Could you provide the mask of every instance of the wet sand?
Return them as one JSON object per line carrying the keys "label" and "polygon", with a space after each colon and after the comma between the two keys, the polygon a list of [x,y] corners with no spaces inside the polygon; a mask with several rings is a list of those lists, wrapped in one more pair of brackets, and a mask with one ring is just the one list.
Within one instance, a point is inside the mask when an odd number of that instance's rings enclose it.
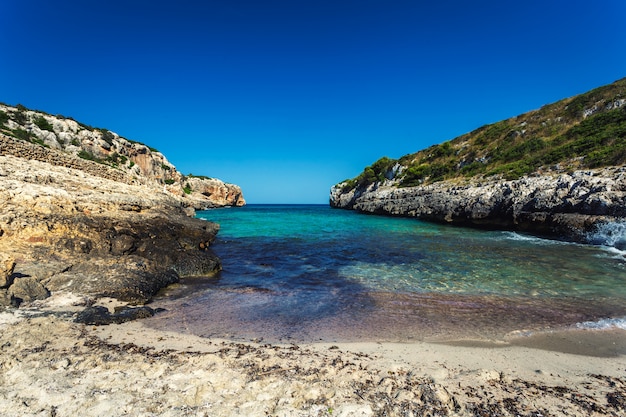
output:
{"label": "wet sand", "polygon": [[71,313],[81,301],[54,297],[44,306],[38,306],[36,311],[18,310],[0,314],[0,408],[8,415],[35,416],[101,415],[168,416],[380,416],[384,415],[479,416],[626,416],[626,331],[600,331],[582,330],[570,333],[516,338],[497,344],[472,341],[440,343],[326,343],[274,344],[220,340],[151,329],[139,321],[107,326],[87,326],[71,322]]}

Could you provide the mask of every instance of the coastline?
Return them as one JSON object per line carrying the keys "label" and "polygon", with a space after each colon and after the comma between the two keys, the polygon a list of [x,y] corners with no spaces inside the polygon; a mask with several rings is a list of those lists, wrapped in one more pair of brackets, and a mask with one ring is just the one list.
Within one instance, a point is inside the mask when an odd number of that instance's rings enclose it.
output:
{"label": "coastline", "polygon": [[[84,299],[55,294],[49,299],[28,309],[11,310],[0,314],[0,370],[0,407],[15,415],[111,415],[168,416],[197,415],[224,416],[240,415],[255,416],[338,416],[418,415],[459,416],[524,415],[617,416],[626,414],[626,356],[585,356],[561,349],[538,349],[541,340],[528,339],[530,347],[517,343],[496,346],[472,341],[457,343],[382,343],[370,342],[346,343],[271,344],[227,341],[151,329],[139,321],[103,326],[92,326],[73,323],[70,317]],[[572,339],[551,339],[556,345],[594,337],[607,331],[580,330]],[[613,336],[616,343],[626,341],[626,331],[617,330]],[[118,302],[100,299],[111,308]]]}

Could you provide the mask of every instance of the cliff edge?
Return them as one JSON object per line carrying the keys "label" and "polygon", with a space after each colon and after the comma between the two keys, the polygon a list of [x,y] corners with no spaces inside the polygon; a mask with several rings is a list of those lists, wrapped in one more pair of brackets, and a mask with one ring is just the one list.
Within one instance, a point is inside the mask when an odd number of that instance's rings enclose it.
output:
{"label": "cliff edge", "polygon": [[[330,189],[330,206],[338,208],[352,209],[368,213],[403,216],[458,225],[522,231],[576,241],[594,242],[595,233],[609,224],[623,224],[626,220],[626,78],[614,83],[519,116],[480,128],[465,135],[396,160],[384,157],[365,169],[358,177],[338,183]],[[626,248],[626,242],[617,236],[613,245]]]}

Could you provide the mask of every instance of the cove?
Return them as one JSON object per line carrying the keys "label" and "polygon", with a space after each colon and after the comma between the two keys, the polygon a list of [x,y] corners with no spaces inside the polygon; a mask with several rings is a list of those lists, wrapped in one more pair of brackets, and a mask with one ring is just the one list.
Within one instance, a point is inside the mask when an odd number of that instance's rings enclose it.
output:
{"label": "cove", "polygon": [[154,304],[169,311],[147,321],[150,326],[207,336],[242,340],[259,339],[275,342],[340,341],[397,341],[502,340],[513,335],[607,326],[614,329],[626,327],[626,260],[623,252],[609,242],[620,242],[619,227],[607,231],[608,241],[594,235],[594,244],[588,245],[549,240],[511,232],[485,231],[428,223],[413,219],[366,215],[321,205],[249,205],[242,208],[225,208],[198,212],[197,217],[221,224],[221,229],[212,248],[222,260],[223,270],[213,278],[187,279],[163,292]]}

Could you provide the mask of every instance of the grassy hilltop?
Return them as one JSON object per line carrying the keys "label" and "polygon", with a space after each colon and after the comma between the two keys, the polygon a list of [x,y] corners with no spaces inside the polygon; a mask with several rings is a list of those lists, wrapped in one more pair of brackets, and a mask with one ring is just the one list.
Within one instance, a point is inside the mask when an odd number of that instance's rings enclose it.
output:
{"label": "grassy hilltop", "polygon": [[565,99],[518,116],[485,126],[451,140],[402,157],[398,160],[383,157],[367,168],[357,177],[343,182],[343,191],[366,187],[373,183],[390,179],[399,187],[423,185],[444,180],[496,176],[506,179],[516,179],[525,175],[552,170],[570,170],[621,165],[626,163],[626,77],[613,83],[574,97]]}

